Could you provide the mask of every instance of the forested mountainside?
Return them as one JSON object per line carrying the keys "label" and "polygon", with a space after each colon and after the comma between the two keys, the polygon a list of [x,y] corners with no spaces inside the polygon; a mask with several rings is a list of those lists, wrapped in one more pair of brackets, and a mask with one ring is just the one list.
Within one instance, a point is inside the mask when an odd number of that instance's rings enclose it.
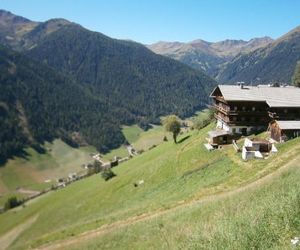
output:
{"label": "forested mountainside", "polygon": [[242,55],[240,55],[235,58],[229,63],[224,68],[217,77],[220,82],[233,83],[237,81],[244,81],[249,83],[274,82],[286,82],[290,83],[296,65],[300,58],[300,26],[264,47],[258,49],[252,52]]}
{"label": "forested mountainside", "polygon": [[[158,122],[160,116],[174,113],[180,116],[186,116],[203,107],[209,102],[208,95],[216,82],[204,74],[174,60],[155,54],[141,44],[109,38],[101,33],[92,32],[78,25],[62,19],[55,19],[42,23],[32,22],[7,12],[1,11],[0,20],[1,26],[0,33],[4,44],[12,49],[20,51],[20,55],[1,47],[3,79],[1,83],[1,91],[4,101],[15,113],[5,112],[11,115],[11,119],[5,118],[12,128],[16,129],[16,124],[20,124],[17,118],[21,112],[17,110],[16,103],[20,103],[26,115],[29,129],[34,141],[39,142],[64,135],[68,137],[73,133],[79,131],[85,141],[104,151],[118,146],[125,141],[120,131],[120,125],[137,123],[146,128],[148,123]],[[16,149],[28,144],[28,136],[18,147],[8,146],[9,151],[2,152],[2,158],[6,155],[10,155]],[[20,32],[11,32],[8,40],[5,25],[13,28],[17,20],[22,20],[18,23]],[[18,70],[11,74],[9,64],[15,64]],[[21,91],[20,82],[26,87],[27,93]],[[6,141],[16,145],[9,134]]]}
{"label": "forested mountainside", "polygon": [[153,53],[142,45],[137,43],[113,39],[98,33],[89,31],[77,25],[68,25],[51,34],[32,49],[27,52],[27,55],[39,61],[45,62],[52,67],[62,72],[72,76],[77,82],[87,87],[102,100],[115,108],[123,107],[135,116],[147,120],[152,121],[162,115],[174,112],[181,116],[185,116],[190,114],[198,108],[204,107],[208,100],[208,93],[214,83],[210,78],[201,73],[191,69],[185,65]]}
{"label": "forested mountainside", "polygon": [[70,144],[76,146],[76,140],[72,139],[72,133],[77,131],[82,138],[80,142],[85,141],[96,146],[101,150],[117,146],[125,140],[119,128],[119,121],[117,118],[120,114],[107,112],[108,106],[99,100],[95,98],[80,86],[66,76],[57,73],[52,69],[41,64],[31,61],[26,57],[11,51],[1,45],[0,50],[0,94],[0,139],[1,143],[0,152],[0,160],[3,162],[9,157],[17,153],[21,153],[23,148],[29,145],[39,149],[39,145],[46,140],[51,140],[56,137],[60,137]]}
{"label": "forested mountainside", "polygon": [[190,42],[186,43],[174,42],[160,42],[146,46],[150,49],[155,53],[164,55],[180,61],[196,69],[204,71],[211,76],[215,77],[226,63],[231,61],[234,57],[241,53],[246,53],[269,44],[273,40],[269,37],[264,37],[260,38],[255,38],[248,41],[238,40],[226,40],[214,43],[205,41],[200,39]]}

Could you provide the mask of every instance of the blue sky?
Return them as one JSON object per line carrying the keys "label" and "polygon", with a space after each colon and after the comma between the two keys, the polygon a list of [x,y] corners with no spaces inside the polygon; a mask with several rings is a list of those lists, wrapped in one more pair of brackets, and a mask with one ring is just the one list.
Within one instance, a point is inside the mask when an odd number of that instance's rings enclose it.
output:
{"label": "blue sky", "polygon": [[129,39],[144,43],[152,43],[158,41],[189,41],[197,39],[201,39],[214,42],[226,39],[239,39],[248,40],[254,37],[269,36],[277,38],[300,24],[300,0],[185,0],[96,0],[0,0],[0,8],[28,18],[32,20],[43,21],[56,17],[61,17],[76,22],[89,29],[101,32],[114,38]]}

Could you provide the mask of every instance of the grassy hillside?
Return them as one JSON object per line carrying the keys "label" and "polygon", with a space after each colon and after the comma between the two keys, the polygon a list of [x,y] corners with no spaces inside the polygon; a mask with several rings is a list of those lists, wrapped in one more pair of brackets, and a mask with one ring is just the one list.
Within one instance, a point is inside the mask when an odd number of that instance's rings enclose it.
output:
{"label": "grassy hillside", "polygon": [[299,193],[300,183],[299,184],[300,172],[299,166],[294,160],[287,171],[272,180],[253,188],[224,199],[212,199],[212,201],[201,204],[197,204],[182,208],[160,217],[137,223],[133,223],[125,227],[116,228],[112,231],[108,231],[99,237],[95,237],[71,246],[70,249],[299,249],[292,247],[290,240],[299,235],[300,227],[300,197]]}
{"label": "grassy hillside", "polygon": [[[118,176],[107,182],[96,175],[73,184],[64,189],[50,193],[29,204],[24,208],[19,208],[0,215],[0,241],[8,240],[8,232],[19,232],[14,234],[16,240],[11,242],[11,248],[15,249],[38,246],[50,242],[71,237],[85,231],[99,227],[108,223],[122,224],[135,219],[156,217],[160,214],[165,215],[158,219],[154,219],[145,228],[149,228],[149,234],[143,234],[144,230],[138,231],[144,224],[139,224],[127,230],[132,233],[128,238],[133,237],[131,243],[125,239],[121,240],[121,233],[114,228],[104,237],[104,241],[91,242],[91,249],[96,244],[100,244],[102,248],[120,247],[114,239],[124,243],[123,247],[129,249],[133,247],[138,248],[159,244],[156,240],[157,234],[150,235],[151,230],[156,230],[157,225],[155,221],[162,221],[159,225],[159,230],[169,237],[162,244],[176,244],[174,237],[183,244],[188,246],[195,236],[196,244],[202,237],[216,237],[220,234],[230,242],[231,237],[225,229],[229,220],[234,213],[239,207],[240,201],[245,201],[241,209],[245,209],[245,216],[252,211],[248,207],[246,194],[225,202],[225,210],[218,208],[224,203],[213,203],[202,210],[200,204],[196,201],[242,187],[272,172],[281,167],[289,161],[299,155],[300,147],[299,138],[279,146],[279,153],[264,160],[255,160],[248,162],[243,162],[230,145],[218,151],[208,152],[203,146],[207,132],[213,125],[198,132],[194,131],[183,135],[178,139],[183,141],[176,145],[171,141],[166,142],[147,152],[113,169]],[[222,221],[223,219],[223,224],[210,225],[207,220],[214,221],[213,216]],[[181,213],[188,204],[195,205],[194,210]],[[132,184],[144,179],[144,184],[136,187]],[[180,229],[186,230],[186,237],[177,234]],[[257,201],[263,204],[262,195],[258,193]],[[24,227],[28,225],[28,229],[11,231],[14,228]],[[172,223],[168,221],[177,216],[177,210],[179,218]],[[197,221],[205,221],[209,224],[198,225]],[[184,227],[189,221],[193,222],[189,228]],[[175,233],[171,237],[170,232],[176,226]],[[137,245],[132,245],[133,238],[137,239]],[[191,233],[194,226],[199,233]],[[208,230],[204,236],[200,234],[204,229]],[[222,217],[218,211],[224,214],[230,217]],[[268,223],[270,217],[266,216],[267,220],[261,223]],[[292,234],[292,225],[287,231]],[[257,194],[253,193],[253,200]],[[281,204],[285,210],[285,203]],[[230,208],[236,206],[236,210]],[[257,232],[253,228],[253,233]]]}
{"label": "grassy hillside", "polygon": [[[130,143],[136,150],[141,151],[141,150],[146,151],[150,148],[154,146],[156,146],[164,142],[163,141],[164,136],[168,136],[170,140],[171,136],[167,133],[166,133],[163,127],[159,125],[152,125],[151,129],[148,129],[146,132],[137,125],[132,125],[130,126],[123,126],[122,130],[123,134],[129,144]],[[125,146],[122,146],[118,148],[113,150],[112,150],[108,153],[102,156],[106,159],[109,160],[113,158],[115,156],[124,157],[129,156],[128,152]]]}
{"label": "grassy hillside", "polygon": [[165,135],[168,139],[172,138],[169,133],[166,132],[162,126],[156,125],[152,125],[152,128],[146,131],[145,131],[141,129],[137,126],[125,126],[123,129],[123,133],[128,142],[134,146],[137,150],[147,150],[152,147],[161,144]]}
{"label": "grassy hillside", "polygon": [[[51,143],[47,142],[43,147],[47,150],[45,154],[40,154],[32,148],[27,148],[25,151],[26,157],[15,157],[14,159],[10,159],[4,166],[0,167],[0,207],[4,204],[8,197],[15,196],[21,198],[31,194],[19,193],[16,188],[21,188],[33,191],[40,191],[51,186],[59,177],[67,177],[69,173],[77,172],[76,173],[83,171],[82,165],[93,161],[93,160],[90,154],[98,151],[92,146],[81,147],[77,149],[69,146],[62,141],[58,139]],[[154,126],[146,132],[136,125],[131,126],[124,126],[122,131],[128,142],[132,143],[137,150],[148,150],[151,146],[161,144],[163,141],[163,136],[166,134],[162,126]],[[110,160],[115,156],[124,157],[129,156],[127,149],[123,146],[122,146],[108,153],[103,155],[103,159]],[[50,182],[45,182],[46,180],[50,180]]]}
{"label": "grassy hillside", "polygon": [[[97,151],[92,147],[84,147],[77,149],[72,148],[60,140],[54,140],[53,143],[45,143],[46,154],[40,154],[31,148],[26,149],[27,154],[26,158],[18,157],[10,160],[2,167],[0,167],[0,206],[4,203],[9,196],[16,195],[19,197],[27,196],[23,193],[17,192],[18,187],[28,190],[39,191],[51,186],[59,177],[67,177],[69,173],[84,171],[81,165],[92,161],[90,154]],[[50,182],[46,181],[50,179]]]}

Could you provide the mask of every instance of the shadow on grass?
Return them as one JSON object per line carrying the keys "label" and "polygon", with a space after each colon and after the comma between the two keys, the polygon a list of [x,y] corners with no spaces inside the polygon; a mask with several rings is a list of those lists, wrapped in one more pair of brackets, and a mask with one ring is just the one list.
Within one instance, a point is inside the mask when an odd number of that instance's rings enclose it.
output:
{"label": "shadow on grass", "polygon": [[14,157],[18,157],[28,160],[28,158],[29,154],[24,150],[22,149],[20,150],[12,153],[6,157],[0,157],[0,167],[4,167],[4,166],[7,162],[10,159],[14,159]]}
{"label": "shadow on grass", "polygon": [[177,144],[181,143],[188,139],[190,136],[191,135],[188,135],[182,138],[178,141],[177,140]]}

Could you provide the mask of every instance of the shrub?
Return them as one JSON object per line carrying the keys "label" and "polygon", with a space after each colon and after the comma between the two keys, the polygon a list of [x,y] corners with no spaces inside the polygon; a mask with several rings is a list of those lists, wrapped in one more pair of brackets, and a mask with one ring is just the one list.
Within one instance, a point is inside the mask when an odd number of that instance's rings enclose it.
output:
{"label": "shrub", "polygon": [[101,175],[104,180],[107,181],[112,178],[116,176],[116,174],[110,169],[106,169],[102,171]]}
{"label": "shrub", "polygon": [[18,200],[17,197],[14,196],[9,198],[8,199],[5,204],[4,207],[5,210],[11,209],[20,205],[21,203],[22,205],[22,201]]}

